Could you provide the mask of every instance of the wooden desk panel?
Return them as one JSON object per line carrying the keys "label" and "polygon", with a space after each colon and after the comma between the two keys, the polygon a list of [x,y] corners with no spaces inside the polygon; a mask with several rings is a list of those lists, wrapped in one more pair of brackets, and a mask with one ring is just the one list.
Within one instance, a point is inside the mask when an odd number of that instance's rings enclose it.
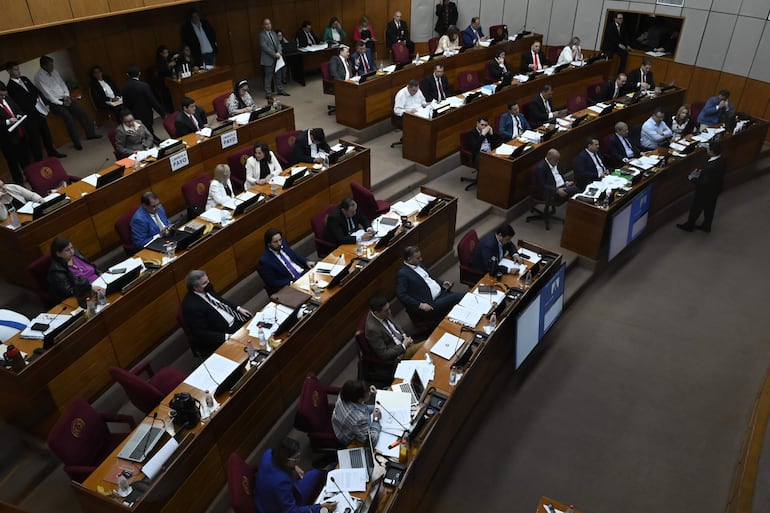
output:
{"label": "wooden desk panel", "polygon": [[207,114],[214,114],[213,99],[228,92],[232,92],[233,86],[233,71],[228,65],[216,67],[207,71],[193,74],[191,77],[175,80],[169,77],[164,80],[171,94],[172,103],[175,108],[179,108],[183,97],[187,96],[195,100],[196,104],[205,109]]}
{"label": "wooden desk panel", "polygon": [[427,119],[410,114],[403,115],[403,157],[427,166],[432,165],[459,150],[459,134],[463,131],[475,127],[475,120],[482,116],[487,116],[492,124],[497,114],[506,111],[508,102],[515,100],[523,104],[538,94],[544,84],[551,84],[554,89],[554,105],[564,105],[569,94],[576,91],[586,90],[589,84],[606,78],[610,73],[611,62],[603,61],[591,65],[565,71],[549,77],[543,76],[520,85],[509,87],[498,93],[480,98],[467,105],[454,109],[434,119]]}

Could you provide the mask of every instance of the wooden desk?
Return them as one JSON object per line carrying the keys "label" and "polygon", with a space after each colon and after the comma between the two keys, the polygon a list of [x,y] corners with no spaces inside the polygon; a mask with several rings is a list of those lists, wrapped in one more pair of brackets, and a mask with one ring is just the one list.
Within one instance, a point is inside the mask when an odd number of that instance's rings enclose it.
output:
{"label": "wooden desk", "polygon": [[332,56],[338,55],[339,51],[338,46],[314,52],[304,52],[299,50],[295,53],[284,55],[286,63],[290,70],[291,78],[302,86],[306,86],[306,76],[307,72],[314,72],[319,70],[322,63],[330,60]]}
{"label": "wooden desk", "polygon": [[502,49],[506,50],[506,61],[511,70],[518,69],[522,51],[528,51],[535,40],[542,40],[542,35],[531,35],[514,42],[506,41],[486,48],[472,49],[448,58],[441,56],[420,65],[409,65],[396,72],[382,76],[375,76],[360,85],[352,81],[337,80],[334,85],[335,93],[336,117],[338,123],[357,129],[361,129],[391,117],[394,95],[412,79],[420,80],[433,73],[435,64],[444,64],[445,74],[453,90],[457,90],[458,74],[468,71],[476,71],[482,83],[487,73],[486,68],[498,50]]}
{"label": "wooden desk", "polygon": [[170,77],[165,77],[165,83],[171,94],[172,104],[176,110],[180,108],[182,99],[186,96],[194,99],[197,105],[205,109],[207,114],[214,114],[213,99],[233,90],[233,72],[229,65],[215,67],[211,69],[193,74],[189,77],[175,80]]}
{"label": "wooden desk", "polygon": [[[569,509],[569,505],[552,499],[544,496],[540,498],[535,513],[552,513],[550,509],[545,507],[547,503],[558,511],[565,512]],[[574,513],[582,513],[582,509],[574,508]]]}
{"label": "wooden desk", "polygon": [[[585,203],[573,199],[569,199],[560,246],[595,260],[606,259],[609,240],[609,233],[614,215],[628,205],[638,193],[651,186],[651,203],[649,207],[648,219],[653,217],[671,203],[692,191],[693,187],[687,178],[690,172],[699,167],[707,159],[705,150],[699,149],[686,157],[670,161],[668,167],[659,171],[652,177],[640,181],[620,200],[615,202],[606,208]],[[727,174],[755,160],[760,152],[768,130],[768,121],[758,120],[752,126],[736,135],[722,138],[723,154],[728,163]]]}
{"label": "wooden desk", "polygon": [[495,154],[482,152],[479,157],[477,198],[504,209],[508,209],[531,194],[532,186],[532,166],[543,160],[548,150],[552,148],[558,149],[561,155],[559,167],[562,171],[572,169],[572,160],[585,146],[585,140],[589,137],[597,137],[600,141],[604,135],[614,133],[614,125],[619,121],[625,121],[630,127],[649,118],[655,107],[662,107],[668,112],[674,112],[684,102],[685,90],[678,89],[668,93],[640,102],[589,121],[585,121],[577,127],[557,135],[545,143],[539,144],[513,161]]}
{"label": "wooden desk", "polygon": [[450,111],[434,119],[428,119],[410,114],[403,114],[403,157],[427,166],[432,165],[459,150],[459,136],[461,132],[475,127],[476,120],[483,115],[487,117],[493,125],[497,115],[507,110],[507,103],[516,100],[523,106],[539,93],[544,84],[551,84],[554,89],[553,103],[555,106],[566,105],[567,97],[577,91],[586,91],[589,84],[606,79],[611,72],[611,62],[601,61],[588,66],[563,71],[550,77],[542,76],[519,85],[509,87],[500,92],[477,99],[471,103]]}
{"label": "wooden desk", "polygon": [[[219,291],[223,291],[256,270],[258,259],[264,249],[263,234],[269,227],[282,229],[286,241],[295,242],[310,232],[309,214],[349,196],[349,182],[354,181],[370,187],[370,150],[350,143],[357,147],[357,153],[286,191],[280,190],[276,196],[210,236],[160,269],[125,295],[115,294],[107,308],[18,373],[0,367],[0,387],[7,391],[0,400],[0,415],[10,422],[33,429],[43,435],[76,395],[92,400],[111,383],[108,368],[114,365],[129,369],[177,327],[176,311],[186,292],[185,277],[191,269],[205,269]],[[42,342],[19,341],[18,337],[12,342],[31,354],[35,347],[42,347]],[[260,185],[251,190],[270,193],[270,185]],[[160,258],[160,254],[143,249],[153,258]],[[454,225],[451,236],[445,252],[451,249]],[[55,307],[50,311],[57,312],[61,307]],[[141,325],[141,336],[136,330]]]}
{"label": "wooden desk", "polygon": [[[138,512],[153,511],[176,511],[203,512],[225,483],[227,458],[233,450],[244,456],[254,448],[297,397],[306,373],[319,370],[347,344],[354,333],[358,320],[365,310],[371,295],[382,292],[393,294],[396,270],[402,263],[402,251],[407,244],[419,244],[432,250],[423,253],[426,263],[432,263],[452,249],[458,199],[449,197],[446,202],[337,288],[323,291],[320,306],[291,332],[235,394],[216,398],[223,406],[210,420],[194,429],[195,438],[163,475],[156,477],[147,493],[129,510]],[[126,507],[111,498],[99,495],[96,491],[99,485],[110,491],[116,486],[103,480],[115,463],[119,447],[83,484],[71,483],[85,512],[127,511]],[[216,351],[219,355],[238,361],[245,359],[244,348],[248,335],[245,327]],[[355,255],[355,246],[342,246],[326,257],[326,261],[335,262],[340,255],[347,260]],[[158,409],[160,417],[172,428],[166,406],[173,395],[172,391]],[[202,401],[202,392],[182,384],[176,391],[188,391]],[[423,188],[429,195],[436,192]]]}
{"label": "wooden desk", "polygon": [[[142,193],[152,190],[158,194],[167,212],[171,214],[184,210],[186,203],[181,191],[181,185],[204,171],[213,176],[213,169],[217,164],[226,162],[228,154],[262,140],[275,149],[275,136],[295,128],[293,108],[284,105],[282,109],[236,129],[238,144],[224,149],[220,137],[213,137],[198,144],[197,135],[191,134],[182,138],[188,145],[189,165],[172,172],[169,158],[162,159],[139,170],[127,169],[122,178],[97,190],[81,180],[61,190],[73,198],[71,203],[40,219],[31,222],[31,216],[19,216],[23,223],[30,222],[15,230],[8,229],[9,220],[0,223],[0,245],[6,249],[5,264],[2,268],[3,277],[10,282],[31,287],[32,282],[25,269],[35,259],[49,251],[50,240],[65,233],[85,255],[95,256],[119,246],[119,239],[114,227],[115,221],[124,213],[138,205]],[[305,232],[310,233],[306,222]],[[114,169],[114,165],[102,171]]]}

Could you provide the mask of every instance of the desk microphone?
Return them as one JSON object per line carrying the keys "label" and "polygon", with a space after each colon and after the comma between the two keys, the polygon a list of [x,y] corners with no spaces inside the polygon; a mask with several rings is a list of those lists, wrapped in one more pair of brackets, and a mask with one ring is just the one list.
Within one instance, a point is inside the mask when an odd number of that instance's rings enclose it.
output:
{"label": "desk microphone", "polygon": [[94,173],[96,173],[103,168],[103,166],[111,160],[111,157],[109,156],[99,164]]}
{"label": "desk microphone", "polygon": [[333,476],[329,476],[330,481],[333,483],[339,492],[350,507],[352,511],[356,510],[355,509],[348,499],[347,497],[343,491],[339,486]]}
{"label": "desk microphone", "polygon": [[142,452],[143,458],[146,457],[147,448],[152,434],[153,425],[156,420],[158,415],[157,411],[156,410],[153,414],[153,418],[152,420],[144,441],[144,447]]}
{"label": "desk microphone", "polygon": [[49,330],[51,326],[51,322],[52,322],[68,308],[67,305],[63,305],[61,310],[58,313],[54,314],[52,318],[50,318],[49,323],[45,324],[43,329],[39,330],[34,330],[36,331],[40,331],[42,335],[46,335],[44,334]]}
{"label": "desk microphone", "polygon": [[391,418],[399,425],[399,426],[403,428],[405,432],[409,432],[410,430],[399,421],[388,409],[384,407],[380,401],[376,400],[376,404],[392,417]]}

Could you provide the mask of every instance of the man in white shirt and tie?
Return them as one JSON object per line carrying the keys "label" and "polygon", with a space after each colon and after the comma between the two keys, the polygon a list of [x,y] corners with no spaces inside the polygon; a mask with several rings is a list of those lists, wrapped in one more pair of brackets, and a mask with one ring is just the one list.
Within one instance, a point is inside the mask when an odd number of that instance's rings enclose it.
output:
{"label": "man in white shirt and tie", "polygon": [[204,109],[196,105],[194,99],[187,97],[183,97],[181,104],[181,111],[176,114],[175,121],[176,137],[180,137],[191,133],[195,133],[207,126],[207,117]]}
{"label": "man in white shirt and tie", "polygon": [[132,217],[130,223],[131,234],[134,245],[138,248],[142,248],[157,236],[165,237],[171,232],[172,226],[168,218],[157,194],[151,190],[143,194],[141,198],[141,204]]}
{"label": "man in white shirt and tie", "polygon": [[578,187],[582,190],[590,183],[601,180],[603,176],[609,175],[609,171],[607,167],[604,163],[599,152],[599,139],[591,137],[586,140],[585,148],[575,159],[575,173]]}
{"label": "man in white shirt and tie", "polygon": [[332,79],[345,80],[352,78],[355,74],[352,62],[350,60],[350,48],[342,44],[340,47],[338,56],[334,56],[330,61],[329,69],[330,75]]}

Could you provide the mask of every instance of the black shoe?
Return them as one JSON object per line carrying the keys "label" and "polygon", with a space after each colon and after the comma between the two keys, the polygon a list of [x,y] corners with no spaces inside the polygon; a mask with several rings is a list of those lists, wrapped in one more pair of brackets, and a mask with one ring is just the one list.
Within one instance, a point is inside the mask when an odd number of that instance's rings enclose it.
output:
{"label": "black shoe", "polygon": [[49,157],[52,157],[59,158],[59,159],[67,157],[67,155],[59,152],[57,151],[53,151],[48,153]]}
{"label": "black shoe", "polygon": [[706,227],[702,225],[696,225],[694,228],[698,230],[702,231],[706,233],[710,233],[711,231],[710,227]]}
{"label": "black shoe", "polygon": [[278,94],[282,96],[291,96],[288,92],[284,91],[279,91],[279,93]]}
{"label": "black shoe", "polygon": [[685,223],[681,223],[683,224],[677,224],[676,227],[684,231],[689,232],[693,232],[694,227],[692,225]]}
{"label": "black shoe", "polygon": [[82,151],[83,149],[83,148],[82,144],[78,143],[74,145],[74,148],[78,151]]}
{"label": "black shoe", "polygon": [[91,140],[103,138],[101,134],[94,134],[92,135],[87,136],[87,140]]}

